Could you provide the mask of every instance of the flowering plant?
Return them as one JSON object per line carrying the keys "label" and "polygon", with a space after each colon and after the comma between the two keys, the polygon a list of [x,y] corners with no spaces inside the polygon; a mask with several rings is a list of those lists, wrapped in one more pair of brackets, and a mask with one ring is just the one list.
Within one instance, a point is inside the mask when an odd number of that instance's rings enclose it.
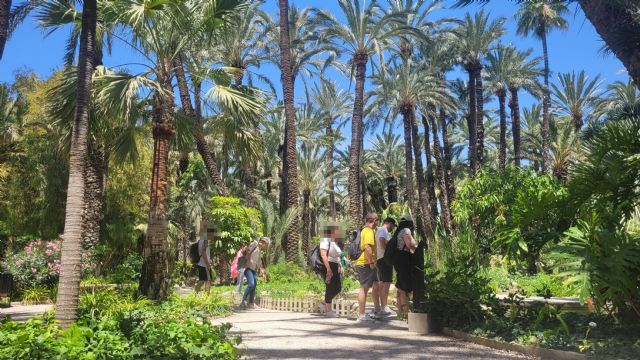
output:
{"label": "flowering plant", "polygon": [[61,241],[43,241],[35,240],[29,242],[22,250],[8,256],[1,266],[13,275],[16,288],[19,292],[38,286],[49,286],[55,284],[58,280],[60,269],[60,257]]}

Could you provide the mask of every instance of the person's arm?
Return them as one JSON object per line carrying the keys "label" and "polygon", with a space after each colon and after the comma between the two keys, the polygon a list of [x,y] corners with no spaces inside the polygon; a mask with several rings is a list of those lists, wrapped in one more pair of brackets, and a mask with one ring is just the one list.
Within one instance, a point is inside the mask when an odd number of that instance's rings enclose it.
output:
{"label": "person's arm", "polygon": [[373,252],[373,246],[370,244],[366,244],[365,247],[365,256],[367,260],[367,261],[372,269],[376,266],[374,257]]}
{"label": "person's arm", "polygon": [[205,267],[210,268],[210,262],[207,256],[206,255],[206,249],[208,245],[208,241],[203,241],[203,242],[199,249],[199,254],[201,259],[204,259]]}
{"label": "person's arm", "polygon": [[411,233],[409,232],[408,232],[404,234],[403,239],[404,242],[406,247],[408,248],[411,253],[414,253],[417,247],[414,244],[413,238]]}
{"label": "person's arm", "polygon": [[[327,272],[326,279],[328,281],[332,278],[333,274],[331,270],[330,265],[328,259],[328,253],[330,248],[326,249],[321,248],[320,251],[321,258]],[[329,244],[329,248],[331,246],[330,242]]]}

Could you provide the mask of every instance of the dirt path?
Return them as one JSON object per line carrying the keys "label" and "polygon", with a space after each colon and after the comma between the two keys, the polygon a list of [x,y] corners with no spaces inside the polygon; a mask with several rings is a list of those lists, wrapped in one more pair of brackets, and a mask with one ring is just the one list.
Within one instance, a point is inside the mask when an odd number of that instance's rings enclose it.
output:
{"label": "dirt path", "polygon": [[382,322],[362,323],[341,318],[330,319],[317,314],[284,312],[261,309],[238,312],[229,317],[215,320],[219,323],[228,322],[234,325],[231,331],[242,336],[241,348],[245,350],[245,359],[386,359],[525,359],[526,357],[510,353],[500,352],[487,348],[441,336],[422,336],[409,333],[405,322],[395,320]]}

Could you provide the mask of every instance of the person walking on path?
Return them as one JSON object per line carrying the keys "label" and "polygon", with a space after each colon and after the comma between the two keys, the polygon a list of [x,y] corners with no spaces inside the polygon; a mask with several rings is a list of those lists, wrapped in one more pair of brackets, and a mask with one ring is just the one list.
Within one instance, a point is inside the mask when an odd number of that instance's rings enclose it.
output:
{"label": "person walking on path", "polygon": [[388,216],[383,222],[383,225],[377,229],[375,237],[377,249],[376,251],[377,259],[376,263],[379,301],[380,305],[380,309],[376,316],[389,316],[392,312],[388,305],[388,298],[390,286],[393,278],[393,267],[384,261],[384,255],[387,244],[391,238],[391,234],[396,226],[396,220]]}
{"label": "person walking on path", "polygon": [[414,226],[413,218],[408,214],[404,214],[400,220],[394,236],[397,236],[397,245],[398,251],[394,260],[394,266],[396,273],[397,303],[399,311],[399,316],[403,319],[408,313],[408,294],[412,292],[412,270],[411,272],[412,257],[415,252],[418,245],[417,242],[413,236]]}
{"label": "person walking on path", "polygon": [[251,243],[247,248],[245,255],[246,260],[245,267],[245,276],[247,280],[247,284],[242,301],[240,305],[241,308],[249,308],[251,309],[256,307],[255,302],[255,296],[257,285],[257,274],[259,269],[265,270],[264,269],[262,262],[261,250],[265,250],[270,244],[270,239],[266,237],[261,237],[260,239]]}
{"label": "person walking on path", "polygon": [[196,294],[199,292],[204,283],[207,295],[210,295],[211,283],[211,262],[209,242],[214,240],[215,236],[215,228],[202,224],[205,226],[201,226],[201,229],[206,229],[205,233],[201,231],[200,238],[198,242],[198,252],[200,259],[197,264],[198,274],[198,281],[195,287]]}
{"label": "person walking on path", "polygon": [[371,321],[375,319],[375,315],[365,314],[366,304],[366,300],[369,289],[372,289],[372,294],[374,305],[374,314],[380,310],[378,291],[378,283],[375,281],[377,276],[376,271],[376,262],[375,229],[379,218],[375,212],[369,212],[365,218],[365,224],[360,233],[360,246],[362,253],[359,258],[355,261],[356,270],[359,278],[360,288],[358,299],[358,310],[359,312],[358,321]]}
{"label": "person walking on path", "polygon": [[342,287],[341,276],[343,270],[340,261],[341,250],[337,243],[338,231],[338,226],[333,224],[326,226],[323,232],[325,237],[321,239],[319,246],[321,259],[325,267],[323,274],[325,281],[325,295],[324,300],[325,312],[325,316],[330,317],[337,317],[336,312],[332,310],[332,301],[340,292]]}
{"label": "person walking on path", "polygon": [[232,278],[236,278],[236,291],[238,294],[242,294],[242,287],[244,280],[244,274],[245,268],[246,258],[244,254],[247,248],[247,245],[243,245],[239,250],[236,255],[231,265],[231,272]]}

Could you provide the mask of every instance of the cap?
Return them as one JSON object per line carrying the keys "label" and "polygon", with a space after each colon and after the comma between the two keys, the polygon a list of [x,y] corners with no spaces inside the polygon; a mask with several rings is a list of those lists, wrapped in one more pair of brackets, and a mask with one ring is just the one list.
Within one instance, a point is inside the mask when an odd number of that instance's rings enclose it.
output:
{"label": "cap", "polygon": [[271,242],[269,238],[265,236],[263,236],[259,238],[259,242],[262,241],[267,243],[267,245],[270,245],[270,241]]}
{"label": "cap", "polygon": [[405,221],[409,222],[413,222],[414,221],[412,215],[407,213],[408,214],[404,214],[400,219],[401,222]]}

